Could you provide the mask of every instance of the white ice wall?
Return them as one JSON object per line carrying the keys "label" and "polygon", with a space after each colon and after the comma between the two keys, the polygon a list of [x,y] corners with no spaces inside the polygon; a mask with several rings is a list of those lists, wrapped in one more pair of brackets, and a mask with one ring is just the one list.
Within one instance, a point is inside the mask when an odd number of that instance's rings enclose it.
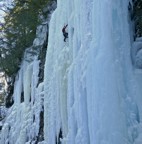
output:
{"label": "white ice wall", "polygon": [[[55,144],[55,139],[58,135],[60,128],[63,130],[63,136],[62,143],[73,144],[133,144],[131,143],[139,144],[141,125],[141,90],[142,82],[140,78],[142,74],[136,74],[132,65],[130,50],[132,44],[130,36],[128,6],[128,0],[72,0],[57,0],[57,8],[53,14],[50,23],[48,48],[45,67],[45,81],[44,85],[45,93],[45,99],[44,103],[45,111],[45,125],[44,129],[45,133],[45,143],[50,144]],[[62,29],[65,24],[68,24],[67,30],[68,28],[69,37],[66,43],[63,42]]]}
{"label": "white ice wall", "polygon": [[[14,87],[14,92],[13,96],[14,98],[14,102],[13,106],[9,109],[2,129],[0,137],[1,137],[0,142],[2,144],[8,144],[6,143],[13,144],[27,144],[31,142],[34,143],[34,138],[36,142],[36,136],[38,136],[40,124],[40,112],[42,111],[43,99],[43,84],[40,84],[38,88],[37,86],[38,82],[39,66],[39,61],[35,55],[32,59],[34,60],[30,62],[29,63],[25,57],[25,61],[22,64],[19,72],[16,78],[15,84]],[[21,103],[22,92],[24,92],[24,101],[22,102]],[[27,56],[28,54],[29,53],[25,54]]]}

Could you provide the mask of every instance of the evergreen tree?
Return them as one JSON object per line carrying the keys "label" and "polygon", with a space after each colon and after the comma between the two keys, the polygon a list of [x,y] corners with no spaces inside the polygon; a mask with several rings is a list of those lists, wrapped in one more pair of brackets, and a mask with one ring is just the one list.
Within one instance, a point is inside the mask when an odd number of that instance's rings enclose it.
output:
{"label": "evergreen tree", "polygon": [[23,55],[24,52],[26,48],[31,46],[36,34],[36,29],[38,25],[40,22],[39,16],[42,15],[44,15],[43,8],[48,4],[49,0],[14,0],[14,4],[12,8],[7,8],[7,12],[5,17],[4,18],[5,23],[1,27],[2,36],[0,40],[1,44],[0,49],[1,54],[0,59],[0,67],[5,71],[7,75],[11,76],[15,74],[16,74],[17,71],[21,62]]}

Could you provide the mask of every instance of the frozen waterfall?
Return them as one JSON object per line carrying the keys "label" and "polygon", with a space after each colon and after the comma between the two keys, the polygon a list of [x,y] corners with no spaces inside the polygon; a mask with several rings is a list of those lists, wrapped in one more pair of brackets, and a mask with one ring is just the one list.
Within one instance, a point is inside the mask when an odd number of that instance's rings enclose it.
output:
{"label": "frozen waterfall", "polygon": [[[44,121],[45,125],[44,130],[45,143],[50,144],[54,144],[57,137],[57,141],[61,140],[62,144],[138,144],[142,143],[142,131],[141,127],[142,111],[141,113],[142,108],[141,104],[142,100],[141,96],[142,92],[141,88],[142,84],[142,73],[136,73],[132,64],[130,51],[132,46],[130,24],[128,9],[128,0],[83,0],[57,0],[57,8],[53,14],[50,23],[48,49],[46,58],[44,87],[45,89],[45,99],[44,103],[45,111],[45,117]],[[69,36],[68,41],[64,43],[61,29],[66,24],[68,24],[68,32]],[[62,137],[58,136],[60,129],[62,129]]]}
{"label": "frozen waterfall", "polygon": [[[142,52],[136,53],[136,49],[140,49],[142,42],[141,38],[134,43],[132,39],[132,30],[128,8],[129,0],[57,0],[57,7],[52,15],[49,26],[49,33],[46,58],[44,73],[44,81],[40,83],[39,79],[40,67],[40,62],[37,55],[32,56],[27,51],[32,49],[26,49],[25,56],[20,69],[16,77],[13,96],[14,102],[13,106],[9,108],[0,133],[0,144],[87,144],[142,144],[142,70],[137,68],[141,68]],[[47,22],[37,28],[37,36],[33,42],[33,46],[38,47],[42,47],[47,39]],[[62,31],[62,27],[68,23],[67,31],[69,37],[65,43]],[[39,136],[40,129],[42,131]]]}

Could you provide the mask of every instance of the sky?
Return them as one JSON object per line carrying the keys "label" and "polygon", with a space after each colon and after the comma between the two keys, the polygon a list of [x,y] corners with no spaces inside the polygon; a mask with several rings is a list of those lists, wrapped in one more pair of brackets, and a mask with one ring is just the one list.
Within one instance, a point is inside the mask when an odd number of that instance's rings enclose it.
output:
{"label": "sky", "polygon": [[2,14],[3,16],[3,12],[4,13],[1,9],[3,9],[5,5],[7,5],[11,4],[12,0],[0,0],[0,15]]}

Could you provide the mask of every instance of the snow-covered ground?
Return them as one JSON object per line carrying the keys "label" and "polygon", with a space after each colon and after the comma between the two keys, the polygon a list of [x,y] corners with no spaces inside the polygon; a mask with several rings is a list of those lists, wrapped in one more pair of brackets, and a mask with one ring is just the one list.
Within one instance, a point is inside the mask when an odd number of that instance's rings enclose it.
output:
{"label": "snow-covered ground", "polygon": [[[39,68],[39,62],[36,57],[32,57],[32,61],[24,61],[17,76],[14,89],[14,104],[9,110],[1,134],[1,144],[27,144],[38,135],[39,129],[40,113],[42,109],[43,99],[44,96],[44,140],[41,144],[53,144],[57,143],[66,144],[142,144],[142,88],[142,73],[137,71],[136,64],[141,64],[141,52],[137,53],[137,47],[139,39],[136,45],[131,39],[130,20],[128,12],[128,0],[57,0],[57,8],[53,14],[50,22],[48,48],[46,58],[44,77],[44,81],[37,88]],[[62,27],[67,24],[68,24],[67,30],[69,35],[67,42],[63,42]],[[41,38],[34,40],[34,44],[40,46],[42,42]],[[24,92],[24,102],[21,102],[22,92]],[[43,29],[38,28],[41,33]],[[29,54],[25,56],[29,59]],[[37,142],[32,141],[33,144]]]}

